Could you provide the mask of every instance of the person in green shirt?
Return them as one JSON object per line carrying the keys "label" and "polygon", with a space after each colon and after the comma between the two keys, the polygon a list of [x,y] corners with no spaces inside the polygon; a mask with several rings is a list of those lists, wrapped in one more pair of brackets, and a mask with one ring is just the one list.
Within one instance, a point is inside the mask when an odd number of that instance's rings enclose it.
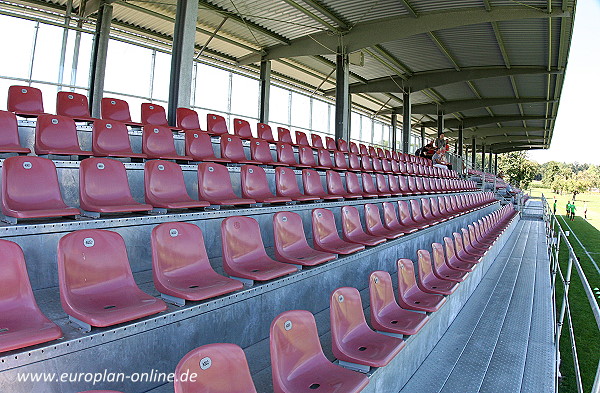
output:
{"label": "person in green shirt", "polygon": [[569,200],[566,205],[566,213],[568,219],[570,216],[571,208],[571,204]]}
{"label": "person in green shirt", "polygon": [[574,221],[575,217],[575,214],[576,208],[574,200],[571,205],[571,218],[570,216],[571,221]]}
{"label": "person in green shirt", "polygon": [[556,215],[557,205],[557,201],[555,197],[553,207],[553,211],[554,215]]}

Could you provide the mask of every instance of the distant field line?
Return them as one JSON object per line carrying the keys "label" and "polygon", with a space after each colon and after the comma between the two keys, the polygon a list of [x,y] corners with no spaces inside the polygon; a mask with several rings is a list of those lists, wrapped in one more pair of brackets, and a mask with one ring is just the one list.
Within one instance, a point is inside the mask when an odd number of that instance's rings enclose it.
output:
{"label": "distant field line", "polygon": [[[578,237],[572,229],[562,215],[560,217],[565,225],[569,228],[570,233],[572,233],[575,238],[588,257],[591,261],[599,275],[600,275],[600,269],[598,265],[592,257],[590,252],[587,251],[587,250],[579,239]],[[600,254],[600,253],[593,253],[596,254]]]}

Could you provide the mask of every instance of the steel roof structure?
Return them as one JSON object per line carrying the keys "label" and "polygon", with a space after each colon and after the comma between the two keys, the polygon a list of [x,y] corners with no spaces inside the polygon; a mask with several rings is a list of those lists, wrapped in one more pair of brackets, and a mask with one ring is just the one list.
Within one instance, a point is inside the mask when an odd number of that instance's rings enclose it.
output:
{"label": "steel roof structure", "polygon": [[[577,0],[238,0],[199,0],[196,39],[197,54],[217,59],[243,69],[257,70],[256,63],[265,59],[272,60],[272,75],[323,95],[334,93],[336,57],[340,47],[358,59],[350,68],[350,87],[353,103],[381,115],[402,114],[403,92],[411,92],[413,127],[436,127],[438,114],[444,114],[447,135],[455,138],[458,126],[464,127],[468,145],[471,137],[496,153],[529,149],[548,148],[551,141],[567,64]],[[177,2],[172,0],[113,0],[113,26],[166,42],[173,34]],[[65,13],[71,2],[75,13],[93,18],[100,1],[43,1],[13,2]]]}

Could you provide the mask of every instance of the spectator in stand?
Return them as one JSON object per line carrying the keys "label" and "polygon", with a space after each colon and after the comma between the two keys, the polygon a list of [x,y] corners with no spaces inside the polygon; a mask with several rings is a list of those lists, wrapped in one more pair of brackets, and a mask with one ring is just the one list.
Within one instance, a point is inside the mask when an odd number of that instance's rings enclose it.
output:
{"label": "spectator in stand", "polygon": [[429,142],[429,143],[415,151],[415,155],[418,156],[431,159],[434,153],[435,153],[435,149],[432,142]]}
{"label": "spectator in stand", "polygon": [[435,141],[434,143],[436,151],[437,149],[438,151],[441,147],[442,148],[446,151],[450,150],[449,149],[449,146],[445,137],[443,133],[441,133]]}
{"label": "spectator in stand", "polygon": [[445,160],[444,156],[445,154],[445,149],[443,148],[438,148],[432,158],[434,168],[435,167],[437,167],[443,169],[448,169],[448,165],[449,165]]}

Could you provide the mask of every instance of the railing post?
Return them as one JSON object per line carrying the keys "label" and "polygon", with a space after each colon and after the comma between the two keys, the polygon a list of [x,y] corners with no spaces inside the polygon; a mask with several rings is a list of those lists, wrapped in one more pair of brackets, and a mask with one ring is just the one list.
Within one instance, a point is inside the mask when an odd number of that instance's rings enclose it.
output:
{"label": "railing post", "polygon": [[[557,336],[555,340],[556,343],[559,344],[561,332],[565,314],[567,301],[568,301],[568,296],[573,263],[573,259],[570,254],[567,267],[567,272],[564,281],[564,289],[563,302],[561,306],[561,309],[557,323]],[[567,239],[564,240],[567,241]]]}

